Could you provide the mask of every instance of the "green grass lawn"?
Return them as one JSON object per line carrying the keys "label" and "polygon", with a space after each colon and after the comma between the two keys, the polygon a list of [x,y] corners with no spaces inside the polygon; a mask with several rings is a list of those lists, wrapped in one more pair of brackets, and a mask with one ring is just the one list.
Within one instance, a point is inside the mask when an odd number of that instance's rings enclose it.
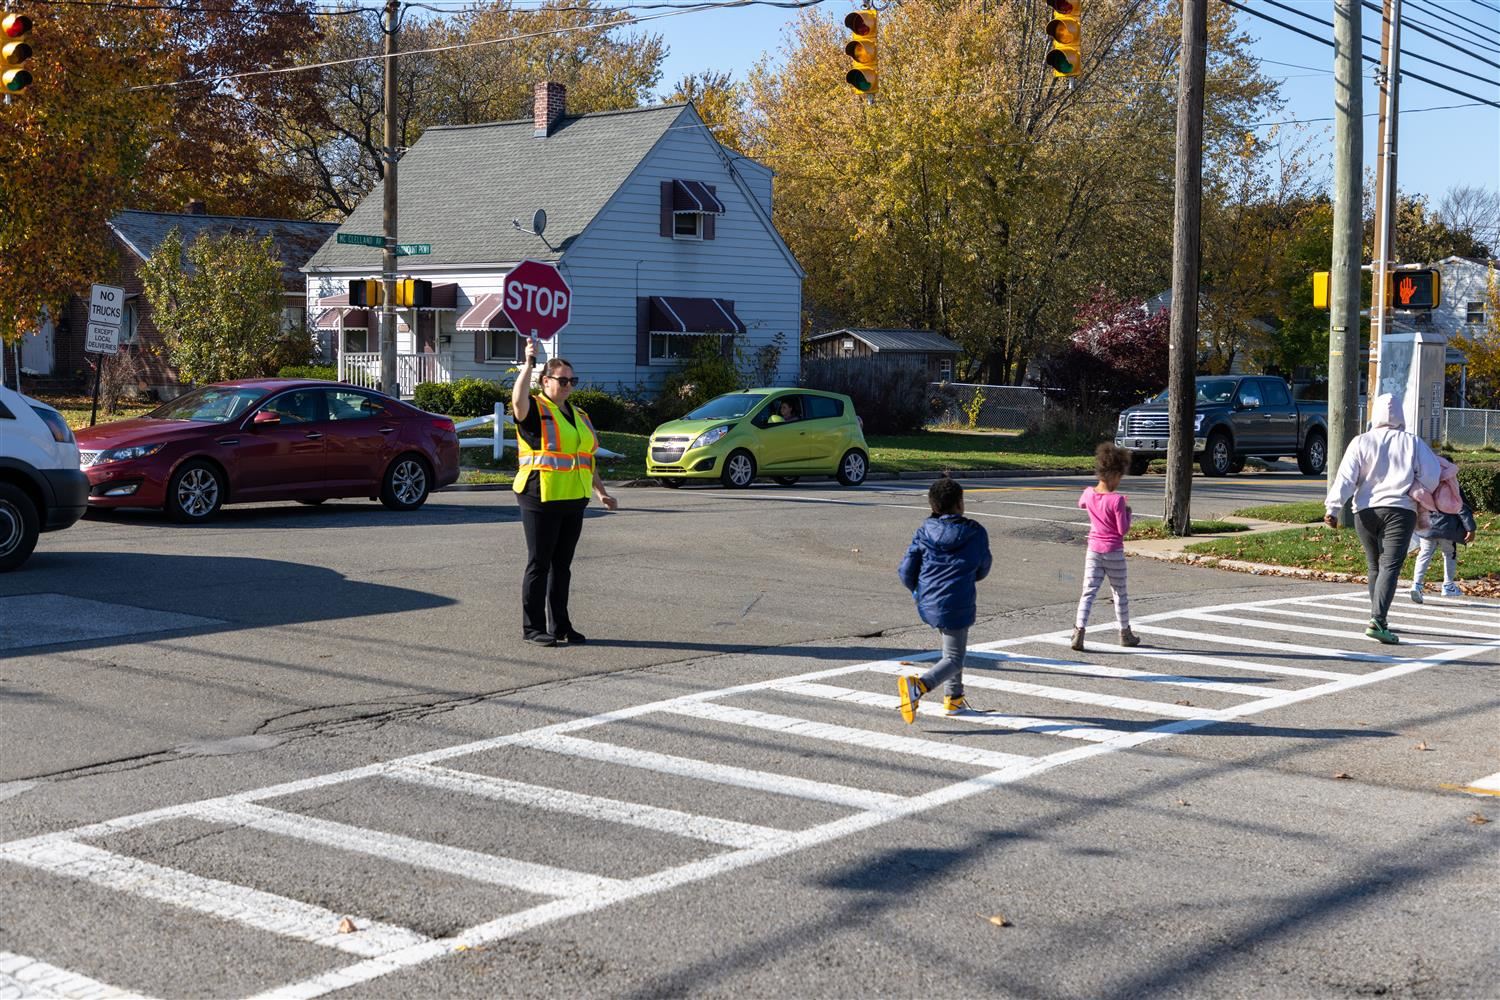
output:
{"label": "green grass lawn", "polygon": [[[1161,520],[1154,519],[1134,523],[1126,536],[1127,540],[1161,539],[1171,537]],[[1248,526],[1219,520],[1194,520],[1190,523],[1193,535],[1204,535],[1234,533],[1248,530]]]}
{"label": "green grass lawn", "polygon": [[[1187,552],[1224,558],[1325,571],[1363,574],[1366,568],[1363,550],[1353,529],[1332,529],[1320,525],[1195,543],[1187,547]],[[1477,515],[1478,530],[1474,544],[1459,547],[1459,580],[1475,580],[1500,575],[1500,515],[1481,513]],[[1428,580],[1441,579],[1441,562],[1429,571]],[[1409,558],[1404,571],[1410,574],[1413,559]]]}
{"label": "green grass lawn", "polygon": [[[92,405],[92,397],[87,395],[66,395],[40,394],[32,397],[59,410],[70,427],[76,430],[88,427]],[[96,422],[100,424],[139,416],[155,408],[157,403],[121,403],[114,414],[106,414],[101,405]]]}
{"label": "green grass lawn", "polygon": [[1232,516],[1268,521],[1296,524],[1310,524],[1320,522],[1324,516],[1325,508],[1321,501],[1289,501],[1274,504],[1245,508],[1235,511]]}
{"label": "green grass lawn", "polygon": [[872,471],[956,471],[986,469],[1093,470],[1092,450],[1082,448],[1076,443],[1024,434],[924,431],[905,435],[867,435]]}

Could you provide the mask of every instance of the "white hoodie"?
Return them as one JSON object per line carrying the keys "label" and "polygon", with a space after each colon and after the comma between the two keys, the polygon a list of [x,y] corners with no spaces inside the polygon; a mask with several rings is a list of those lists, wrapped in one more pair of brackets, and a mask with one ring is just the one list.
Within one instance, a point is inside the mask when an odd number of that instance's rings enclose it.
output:
{"label": "white hoodie", "polygon": [[1369,508],[1393,507],[1415,510],[1417,506],[1408,493],[1417,483],[1430,490],[1436,487],[1440,474],[1437,456],[1422,439],[1406,431],[1399,401],[1391,393],[1376,397],[1370,430],[1354,438],[1344,455],[1336,476],[1328,487],[1325,504],[1328,514],[1336,514],[1345,502],[1352,498],[1355,512]]}

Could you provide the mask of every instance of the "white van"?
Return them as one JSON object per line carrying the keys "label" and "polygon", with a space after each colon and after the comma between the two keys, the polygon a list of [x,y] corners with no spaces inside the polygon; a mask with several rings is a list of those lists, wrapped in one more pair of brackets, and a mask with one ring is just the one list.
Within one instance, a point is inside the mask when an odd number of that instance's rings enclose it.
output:
{"label": "white van", "polygon": [[0,385],[0,573],[17,568],[30,556],[41,532],[59,530],[73,525],[86,510],[89,482],[80,468],[78,446],[65,420],[56,409]]}

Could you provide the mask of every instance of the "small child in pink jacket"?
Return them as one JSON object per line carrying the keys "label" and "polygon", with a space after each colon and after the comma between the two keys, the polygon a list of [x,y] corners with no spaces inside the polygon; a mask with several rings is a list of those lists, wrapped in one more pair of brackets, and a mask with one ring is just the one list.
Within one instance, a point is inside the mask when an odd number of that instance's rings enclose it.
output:
{"label": "small child in pink jacket", "polygon": [[1077,506],[1088,511],[1091,524],[1089,535],[1082,594],[1078,606],[1071,646],[1074,651],[1083,651],[1086,626],[1095,599],[1107,575],[1110,584],[1119,628],[1120,645],[1128,647],[1138,646],[1140,641],[1130,629],[1125,556],[1122,540],[1130,527],[1132,514],[1125,495],[1116,491],[1130,464],[1130,452],[1107,442],[1096,449],[1097,485],[1084,489]]}

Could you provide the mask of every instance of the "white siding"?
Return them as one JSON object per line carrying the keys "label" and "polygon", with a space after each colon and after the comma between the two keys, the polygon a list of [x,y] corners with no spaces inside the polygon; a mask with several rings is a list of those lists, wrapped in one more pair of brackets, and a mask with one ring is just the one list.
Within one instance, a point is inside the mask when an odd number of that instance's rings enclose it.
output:
{"label": "white siding", "polygon": [[1484,264],[1463,258],[1450,257],[1437,264],[1442,277],[1441,301],[1439,307],[1432,312],[1433,326],[1449,337],[1459,334],[1472,338],[1484,330],[1485,326],[1471,326],[1466,323],[1468,303],[1487,303],[1489,267]]}

